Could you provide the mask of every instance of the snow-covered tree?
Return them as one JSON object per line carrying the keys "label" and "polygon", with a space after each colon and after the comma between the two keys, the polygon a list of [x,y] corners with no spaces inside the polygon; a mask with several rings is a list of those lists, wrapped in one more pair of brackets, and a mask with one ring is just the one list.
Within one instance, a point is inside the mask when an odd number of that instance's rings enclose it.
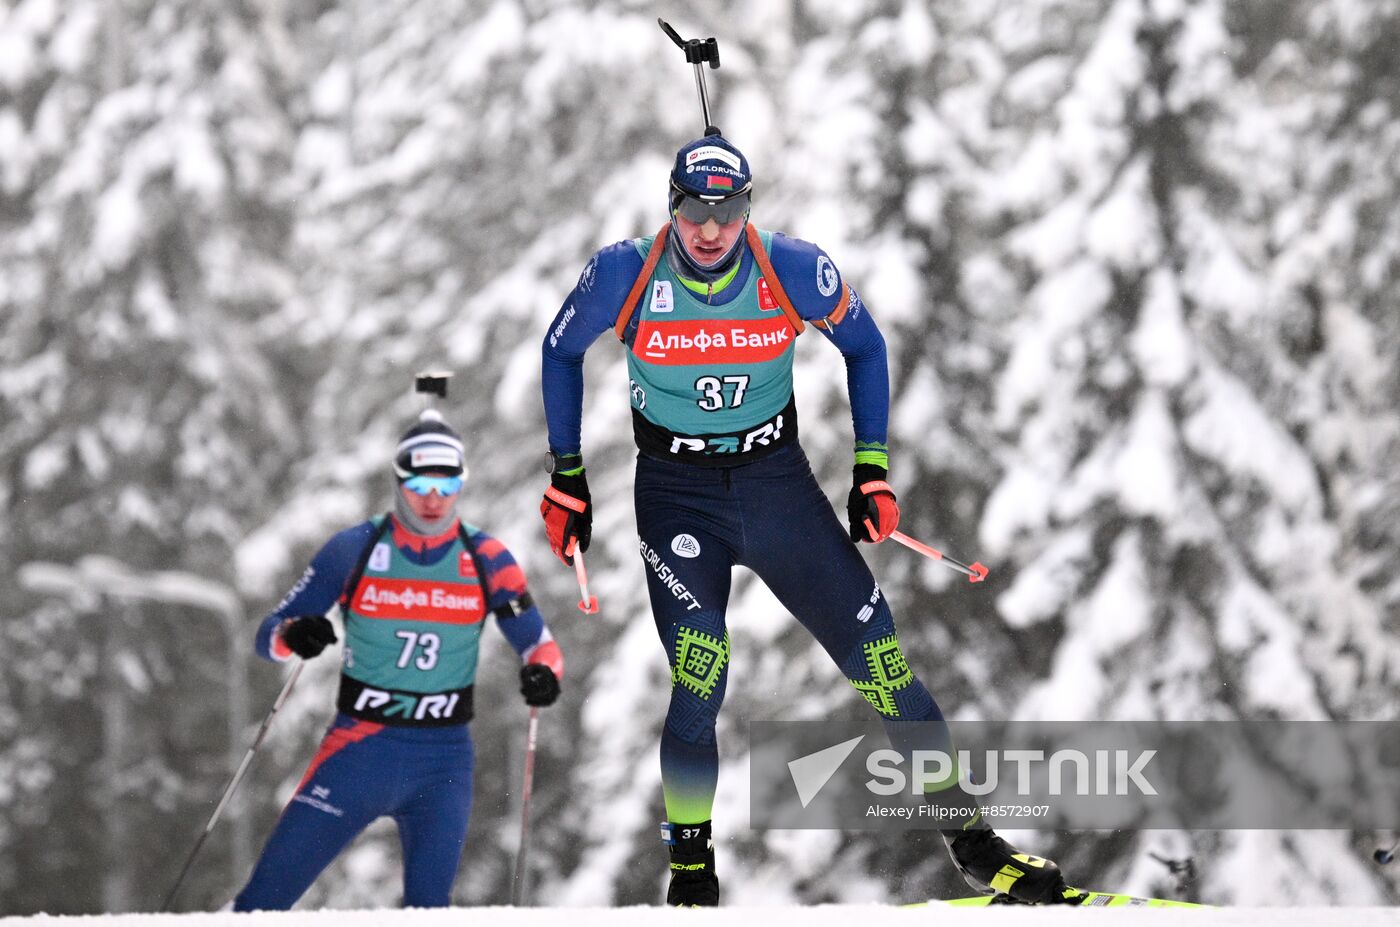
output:
{"label": "snow-covered tree", "polygon": [[[275,333],[259,329],[296,290],[284,253],[292,232],[287,170],[292,131],[277,50],[256,7],[203,0],[157,3],[24,0],[0,15],[0,133],[5,147],[0,250],[4,266],[0,446],[8,474],[1,503],[10,528],[0,542],[4,586],[27,561],[77,562],[81,555],[104,555],[131,569],[185,569],[227,583],[232,546],[277,493],[297,437],[296,368],[283,365]],[[0,740],[6,742],[4,857],[0,890],[13,910],[116,910],[157,905],[150,893],[184,850],[173,841],[133,854],[138,835],[171,822],[197,772],[196,794],[207,799],[225,759],[225,701],[188,697],[234,673],[243,660],[216,614],[148,603],[138,609],[102,584],[68,598],[30,596],[13,602],[22,619],[3,623],[7,655],[0,676],[7,695]],[[41,874],[61,877],[74,888],[57,897]],[[53,829],[50,821],[70,817],[86,827]]]}
{"label": "snow-covered tree", "polygon": [[[1298,343],[1318,331],[1302,289],[1284,284],[1297,262],[1275,260],[1278,229],[1262,213],[1261,167],[1321,133],[1315,124],[1262,133],[1258,91],[1244,65],[1249,47],[1229,30],[1241,22],[1214,1],[1121,0],[1100,5],[1048,4],[1039,13],[1086,39],[1046,55],[1028,41],[1029,58],[1009,75],[999,101],[1009,109],[1004,159],[988,171],[987,208],[1006,220],[1006,270],[1023,281],[1025,297],[1010,321],[1010,357],[999,379],[996,425],[1009,439],[1005,476],[990,500],[981,529],[987,545],[1018,560],[1016,580],[998,601],[1002,617],[1012,628],[1046,628],[1019,714],[1049,720],[1125,719],[1336,718],[1351,708],[1360,678],[1337,659],[1344,641],[1362,641],[1373,667],[1388,664],[1375,610],[1346,568],[1339,540],[1347,531],[1312,433],[1337,433],[1337,415],[1309,398],[1308,380],[1324,380],[1325,347]],[[1369,878],[1357,856],[1277,880],[1232,878],[1267,848],[1286,853],[1287,835],[1228,835],[1208,845],[1215,874],[1201,886],[1214,897],[1256,903],[1270,898],[1333,897],[1339,883],[1362,892]],[[1044,35],[1047,19],[1006,14],[996,25],[1023,36]],[[1332,316],[1354,344],[1353,310],[1339,305]],[[1100,842],[1094,856],[1104,863],[1125,849],[1121,839]],[[1317,247],[1315,228],[1293,223],[1299,248]],[[1142,867],[1123,864],[1116,878],[1143,878]],[[1361,376],[1376,376],[1378,364],[1354,366]],[[1273,198],[1281,213],[1298,208]],[[1362,412],[1347,401],[1342,417]]]}

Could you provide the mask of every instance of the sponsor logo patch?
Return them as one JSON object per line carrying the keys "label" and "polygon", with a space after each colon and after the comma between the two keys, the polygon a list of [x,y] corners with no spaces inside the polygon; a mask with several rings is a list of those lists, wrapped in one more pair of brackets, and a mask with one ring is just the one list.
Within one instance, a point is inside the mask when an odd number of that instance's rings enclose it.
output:
{"label": "sponsor logo patch", "polygon": [[305,590],[315,575],[315,571],[314,567],[308,567],[292,588],[276,607],[273,611],[279,611],[288,605],[298,595]]}
{"label": "sponsor logo patch", "polygon": [[828,297],[834,295],[839,284],[839,276],[832,261],[823,253],[818,259],[816,270],[818,290],[821,294]]}
{"label": "sponsor logo patch", "polygon": [[454,468],[462,466],[461,456],[454,449],[438,447],[426,447],[421,449],[415,449],[410,452],[410,466],[414,468],[441,466]]}
{"label": "sponsor logo patch", "polygon": [[852,290],[850,296],[850,301],[848,309],[847,318],[854,320],[859,317],[863,309],[863,302],[856,292]]}
{"label": "sponsor logo patch", "polygon": [[760,278],[758,285],[759,306],[762,311],[771,311],[776,310],[780,307],[778,303],[765,279]]}
{"label": "sponsor logo patch", "polygon": [[462,551],[459,556],[459,575],[466,578],[476,578],[478,574],[474,561],[470,553],[466,551]]}
{"label": "sponsor logo patch", "polygon": [[700,554],[701,550],[698,540],[689,534],[681,534],[672,539],[671,550],[679,556],[689,559],[697,558]]}
{"label": "sponsor logo patch", "polygon": [[372,618],[391,620],[424,621],[452,624],[473,624],[482,620],[485,613],[480,587],[475,585],[442,584],[384,577],[361,583],[351,604],[353,612]]}
{"label": "sponsor logo patch", "polygon": [[377,572],[382,572],[388,570],[391,562],[391,552],[388,543],[380,542],[375,545],[367,562],[367,569]]}
{"label": "sponsor logo patch", "polygon": [[686,159],[686,165],[692,165],[704,160],[717,160],[730,166],[736,171],[741,171],[741,163],[738,157],[726,150],[717,146],[703,146],[687,154]]}
{"label": "sponsor logo patch", "polygon": [[366,686],[360,692],[353,706],[354,712],[361,714],[376,714],[385,719],[396,717],[420,721],[431,719],[451,719],[460,702],[460,693],[454,692],[423,695],[391,690],[381,690]]}
{"label": "sponsor logo patch", "polygon": [[673,295],[670,281],[657,281],[653,287],[650,308],[653,313],[668,313],[674,310]]}
{"label": "sponsor logo patch", "polygon": [[777,358],[793,346],[792,328],[784,317],[769,317],[756,320],[725,321],[718,319],[672,320],[642,320],[633,347],[634,353],[645,362],[664,366],[683,365],[763,362]]}
{"label": "sponsor logo patch", "polygon": [[729,175],[735,178],[742,178],[741,172],[722,165],[710,164],[699,164],[697,165],[691,165],[686,168],[686,173],[698,173]]}
{"label": "sponsor logo patch", "polygon": [[645,563],[649,566],[658,579],[673,595],[677,600],[686,603],[687,610],[697,610],[703,608],[700,603],[675,574],[670,567],[661,557],[659,553],[647,545],[645,541],[640,541],[640,551]]}
{"label": "sponsor logo patch", "polygon": [[745,433],[699,437],[673,435],[669,450],[673,455],[700,454],[707,456],[747,453],[760,446],[765,447],[781,442],[785,418],[780,412],[775,418]]}
{"label": "sponsor logo patch", "polygon": [[[557,347],[558,339],[562,336],[570,321],[575,316],[575,309],[571,303],[565,310],[558,323],[550,335],[550,343],[551,347]],[[594,266],[593,262],[590,262],[590,267]],[[584,273],[588,273],[587,267]],[[582,287],[582,279],[579,286]]]}
{"label": "sponsor logo patch", "polygon": [[302,793],[294,796],[293,801],[311,806],[317,810],[321,811],[336,817],[343,817],[345,813],[343,809],[331,805],[320,798]]}
{"label": "sponsor logo patch", "polygon": [[867,623],[874,614],[875,607],[878,603],[882,594],[880,587],[877,583],[869,600],[859,611],[856,616],[857,622]]}

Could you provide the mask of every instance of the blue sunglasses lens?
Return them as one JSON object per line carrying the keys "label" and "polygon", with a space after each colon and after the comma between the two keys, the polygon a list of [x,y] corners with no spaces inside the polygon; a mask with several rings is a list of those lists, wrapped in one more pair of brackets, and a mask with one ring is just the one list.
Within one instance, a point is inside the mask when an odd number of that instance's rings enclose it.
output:
{"label": "blue sunglasses lens", "polygon": [[456,494],[460,491],[463,485],[463,480],[460,476],[440,477],[419,475],[410,478],[403,483],[409,490],[419,495],[426,496],[435,491],[444,496]]}

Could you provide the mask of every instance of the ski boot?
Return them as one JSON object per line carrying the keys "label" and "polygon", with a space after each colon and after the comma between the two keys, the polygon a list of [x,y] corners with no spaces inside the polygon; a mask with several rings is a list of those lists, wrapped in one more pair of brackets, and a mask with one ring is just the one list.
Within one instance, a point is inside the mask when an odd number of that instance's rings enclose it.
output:
{"label": "ski boot", "polygon": [[719,885],[715,870],[715,861],[710,820],[701,823],[680,825],[668,823],[661,824],[662,840],[669,846],[671,878],[666,900],[667,906],[690,907],[719,906]]}
{"label": "ski boot", "polygon": [[1057,865],[1051,860],[1020,852],[1000,837],[980,819],[977,825],[965,830],[942,833],[955,865],[972,888],[983,893],[996,893],[998,901],[1035,905],[1046,904],[1078,904],[1083,898],[1082,893],[1067,885]]}

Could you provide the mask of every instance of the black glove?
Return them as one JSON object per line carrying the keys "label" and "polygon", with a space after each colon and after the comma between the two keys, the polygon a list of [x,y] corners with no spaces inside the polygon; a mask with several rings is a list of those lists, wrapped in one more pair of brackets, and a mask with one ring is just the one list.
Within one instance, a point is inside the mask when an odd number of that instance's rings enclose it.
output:
{"label": "black glove", "polygon": [[592,507],[586,476],[582,471],[576,475],[551,474],[551,487],[544,494],[540,511],[545,522],[551,551],[567,565],[573,566],[572,543],[576,538],[578,550],[587,551],[591,538]]}
{"label": "black glove", "polygon": [[549,666],[539,663],[529,663],[522,667],[520,672],[521,692],[528,706],[548,706],[554,703],[560,694],[561,688],[555,673]]}
{"label": "black glove", "polygon": [[[879,542],[889,537],[898,527],[900,511],[894,493],[886,481],[888,470],[877,465],[863,463],[855,465],[853,473],[853,486],[848,497],[848,513],[850,537],[854,541]],[[867,518],[874,528],[873,534],[866,523]]]}
{"label": "black glove", "polygon": [[281,639],[295,654],[304,659],[316,658],[328,645],[338,642],[333,625],[324,615],[308,615],[292,618],[281,626],[279,633]]}

